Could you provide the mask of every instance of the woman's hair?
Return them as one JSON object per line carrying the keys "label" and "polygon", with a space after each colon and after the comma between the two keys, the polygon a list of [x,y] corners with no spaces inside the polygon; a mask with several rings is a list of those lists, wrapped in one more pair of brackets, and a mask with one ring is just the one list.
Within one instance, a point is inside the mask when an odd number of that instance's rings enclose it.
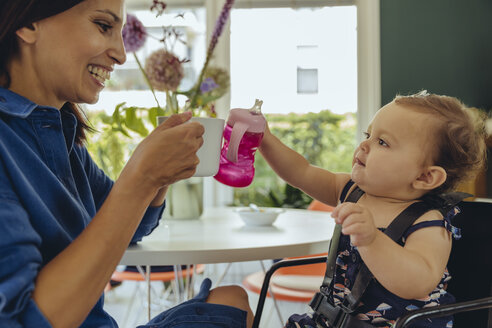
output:
{"label": "woman's hair", "polygon": [[[71,8],[84,0],[51,0],[47,1],[39,0],[2,0],[0,3],[0,86],[6,88],[10,87],[11,78],[7,70],[8,63],[14,56],[18,55],[19,47],[16,31],[23,27],[30,27],[33,23],[48,17],[58,14]],[[76,116],[78,122],[75,140],[80,145],[86,138],[86,131],[91,131],[92,129],[89,125],[86,117],[84,113],[78,105],[71,103],[67,103],[62,107]]]}
{"label": "woman's hair", "polygon": [[401,105],[433,115],[436,119],[437,127],[433,133],[435,144],[432,150],[435,155],[432,159],[435,165],[441,166],[447,172],[447,178],[443,185],[432,191],[434,194],[453,190],[458,184],[474,177],[479,170],[484,167],[486,161],[485,128],[486,114],[475,108],[468,108],[457,98],[432,94],[423,91],[414,95],[404,96],[399,95],[395,97],[394,102]]}

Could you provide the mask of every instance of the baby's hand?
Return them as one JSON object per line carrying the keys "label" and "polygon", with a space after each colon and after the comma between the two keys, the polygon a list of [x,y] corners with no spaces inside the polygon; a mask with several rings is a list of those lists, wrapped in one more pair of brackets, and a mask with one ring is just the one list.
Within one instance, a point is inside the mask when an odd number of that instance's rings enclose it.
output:
{"label": "baby's hand", "polygon": [[372,243],[375,238],[378,231],[374,223],[372,214],[363,206],[354,203],[346,202],[348,203],[343,203],[337,206],[332,213],[332,217],[335,218],[336,223],[342,225],[342,233],[346,235],[350,235],[351,243],[355,246],[366,246]]}

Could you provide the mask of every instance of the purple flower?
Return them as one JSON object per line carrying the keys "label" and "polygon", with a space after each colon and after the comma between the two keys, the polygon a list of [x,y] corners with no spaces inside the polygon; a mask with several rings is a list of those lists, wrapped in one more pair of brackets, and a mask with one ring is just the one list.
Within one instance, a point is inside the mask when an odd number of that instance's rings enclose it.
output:
{"label": "purple flower", "polygon": [[123,28],[122,33],[125,49],[128,52],[135,52],[139,50],[145,43],[147,37],[147,33],[145,28],[141,21],[135,16],[131,14],[127,14],[127,20],[125,25]]}
{"label": "purple flower", "polygon": [[206,93],[211,91],[215,89],[220,86],[210,77],[207,77],[202,83],[200,87],[200,91],[203,93]]}
{"label": "purple flower", "polygon": [[207,52],[207,56],[211,55],[218,41],[218,39],[222,33],[224,27],[228,19],[230,11],[234,3],[234,0],[227,0],[224,4],[220,15],[216,22],[213,35],[212,36]]}
{"label": "purple flower", "polygon": [[221,13],[216,22],[213,35],[212,35],[207,51],[206,59],[200,74],[193,93],[191,97],[190,106],[193,107],[197,105],[198,96],[204,75],[206,69],[212,56],[212,54],[217,44],[219,38],[228,19],[231,10],[235,0],[226,0],[222,8]]}

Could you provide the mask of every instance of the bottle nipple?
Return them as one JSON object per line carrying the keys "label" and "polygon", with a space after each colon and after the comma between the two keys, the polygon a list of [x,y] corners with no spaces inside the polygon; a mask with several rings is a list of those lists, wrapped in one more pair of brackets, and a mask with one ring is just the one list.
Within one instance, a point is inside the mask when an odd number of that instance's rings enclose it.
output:
{"label": "bottle nipple", "polygon": [[250,113],[257,115],[261,114],[261,107],[263,103],[263,101],[258,99],[255,99],[255,103],[251,109],[249,109]]}

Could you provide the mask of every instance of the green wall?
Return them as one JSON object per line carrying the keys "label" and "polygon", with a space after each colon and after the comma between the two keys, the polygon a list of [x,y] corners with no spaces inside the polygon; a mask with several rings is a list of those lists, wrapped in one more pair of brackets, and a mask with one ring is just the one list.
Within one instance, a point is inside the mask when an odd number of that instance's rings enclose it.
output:
{"label": "green wall", "polygon": [[460,98],[466,105],[492,110],[492,0],[381,0],[381,62],[382,104],[389,103],[397,93],[406,94],[425,89],[433,93],[450,95]]}

